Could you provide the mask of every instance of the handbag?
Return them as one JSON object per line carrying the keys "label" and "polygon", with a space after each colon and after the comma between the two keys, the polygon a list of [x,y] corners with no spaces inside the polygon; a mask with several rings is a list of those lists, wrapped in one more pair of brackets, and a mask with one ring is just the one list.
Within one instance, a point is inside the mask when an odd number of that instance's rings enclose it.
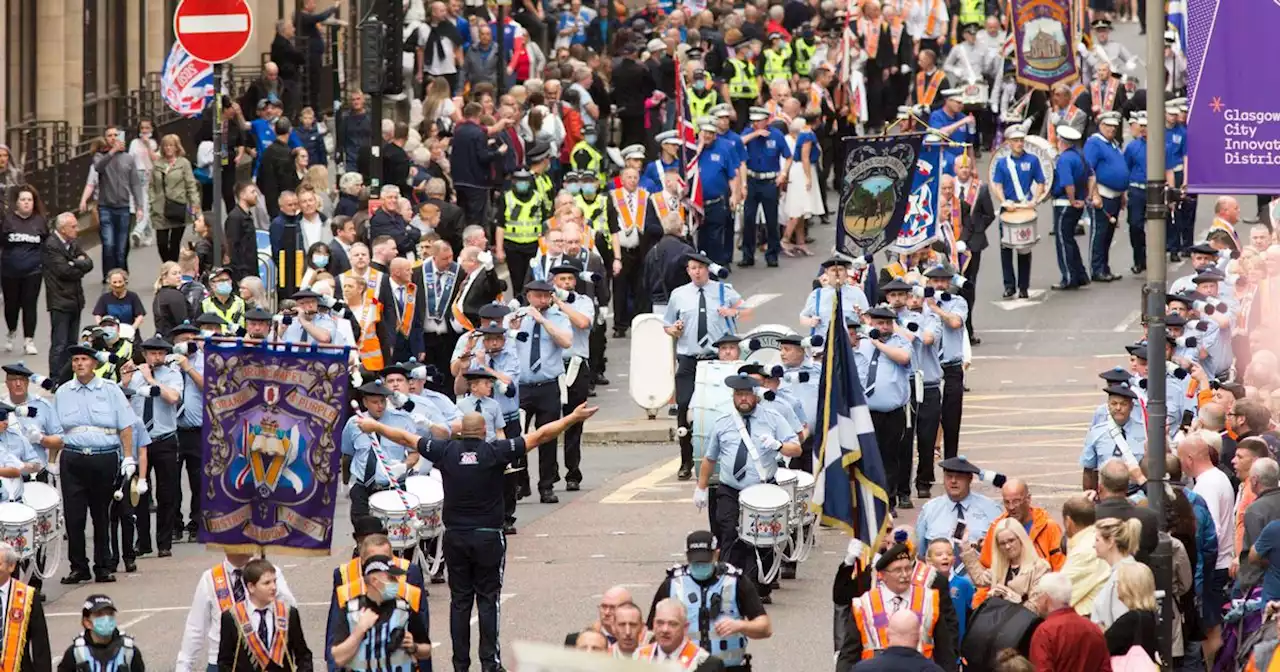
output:
{"label": "handbag", "polygon": [[[185,223],[188,212],[188,205],[171,199],[165,196],[163,207],[163,215],[166,221],[178,224]],[[159,178],[163,181],[170,172],[166,171],[164,175]],[[185,175],[183,178],[185,182]]]}

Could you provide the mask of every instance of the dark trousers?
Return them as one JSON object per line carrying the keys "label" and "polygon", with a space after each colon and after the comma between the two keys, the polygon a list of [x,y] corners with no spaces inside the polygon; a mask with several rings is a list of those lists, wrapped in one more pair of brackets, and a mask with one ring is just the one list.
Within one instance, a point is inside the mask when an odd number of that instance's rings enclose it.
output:
{"label": "dark trousers", "polygon": [[1146,268],[1145,216],[1146,200],[1145,188],[1131,186],[1128,190],[1127,214],[1129,237],[1133,254],[1133,266],[1140,271]]}
{"label": "dark trousers", "polygon": [[[512,471],[504,474],[504,499],[505,521],[509,524],[514,524],[516,520],[515,513],[522,474],[527,482],[528,475],[527,452],[512,462],[510,466],[520,471]],[[511,438],[520,436],[521,432],[518,414],[514,418],[506,422],[504,429],[505,436]]]}
{"label": "dark trousers", "polygon": [[[1032,256],[1030,252],[1021,255],[1011,248],[1001,247],[1000,251],[1003,281],[1006,292],[1016,290],[1024,292],[1028,291],[1030,282]],[[1017,269],[1015,275],[1014,260],[1015,256],[1017,260]]]}
{"label": "dark trousers", "polygon": [[686,428],[686,432],[679,440],[681,451],[681,467],[695,467],[692,440],[692,427],[688,417],[688,408],[695,388],[697,363],[699,359],[695,357],[678,355],[675,377],[675,382],[677,413],[677,426]]}
{"label": "dark trousers", "polygon": [[[918,461],[915,482],[917,489],[928,489],[934,484],[934,450],[940,425],[942,409],[942,391],[941,382],[936,383],[925,383],[922,399],[917,400],[915,424],[916,454]],[[911,496],[906,490],[897,493],[903,496]]]}
{"label": "dark trousers", "polygon": [[1090,233],[1091,261],[1091,273],[1094,278],[1112,274],[1109,264],[1109,249],[1113,240],[1121,207],[1121,198],[1104,198],[1102,208],[1092,208],[1092,224]]}
{"label": "dark trousers", "polygon": [[727,231],[731,241],[733,233],[733,223],[732,214],[728,207],[727,197],[704,204],[704,219],[697,232],[697,240],[698,248],[706,254],[713,262],[726,266],[732,262],[732,244],[726,247],[723,243]]}
{"label": "dark trousers", "polygon": [[944,459],[958,456],[959,436],[961,423],[964,391],[964,378],[963,365],[959,363],[943,365],[943,381],[941,415],[941,428],[943,432],[943,449]]}
{"label": "dark trousers", "polygon": [[912,461],[905,406],[885,412],[871,411],[870,415],[887,477],[886,492],[890,495],[892,504],[892,496],[899,492],[909,493],[910,474]]}
{"label": "dark trousers", "polygon": [[[534,243],[505,243],[504,248],[506,255],[506,261],[510,276],[513,296],[518,298],[523,297],[523,284],[531,262],[538,252],[538,244]],[[447,358],[451,353],[446,353]]]}
{"label": "dark trousers", "polygon": [[[561,407],[557,382],[553,380],[544,383],[520,385],[520,408],[526,412],[527,423],[535,427],[539,427],[557,420],[561,417]],[[560,481],[556,439],[538,446],[539,475],[538,484],[538,492],[550,492],[556,482]],[[578,466],[576,462],[570,468],[575,470]],[[571,456],[566,454],[566,464]]]}
{"label": "dark trousers", "polygon": [[191,497],[188,522],[186,528],[190,532],[198,531],[201,505],[202,439],[202,428],[178,428],[178,451],[177,478],[179,483],[175,493],[174,511],[175,529],[182,529],[182,493],[180,485],[181,476],[185,472],[189,492]]}
{"label": "dark trousers", "polygon": [[110,512],[119,464],[119,453],[85,455],[68,448],[60,454],[60,481],[67,527],[68,559],[72,572],[86,574],[90,571],[86,546],[86,525],[91,517],[93,526],[94,560],[93,573],[100,576],[111,572],[109,529]]}
{"label": "dark trousers", "polygon": [[752,98],[731,98],[730,102],[735,111],[736,117],[734,121],[734,129],[740,133],[750,124],[749,119],[749,109],[756,104],[756,99]]}
{"label": "dark trousers", "polygon": [[643,285],[643,257],[641,249],[637,248],[622,248],[621,253],[622,267],[620,273],[612,279],[612,289],[613,324],[615,332],[624,332],[629,328],[631,320],[635,315],[643,311],[644,298],[646,294]]}
{"label": "dark trousers", "polygon": [[23,337],[34,338],[37,323],[38,309],[38,298],[42,284],[39,274],[25,277],[8,277],[0,278],[0,290],[3,294],[4,302],[4,314],[9,333],[17,332],[19,317],[22,316]]}
{"label": "dark trousers", "polygon": [[1055,248],[1062,286],[1077,286],[1085,284],[1088,278],[1075,237],[1075,229],[1083,213],[1083,208],[1056,205],[1052,208],[1054,212]]}
{"label": "dark trousers", "polygon": [[776,260],[780,252],[780,236],[778,220],[779,190],[775,180],[748,178],[744,210],[744,221],[742,233],[742,260],[748,262],[754,261],[757,234],[756,227],[759,207],[763,207],[764,211],[766,243],[765,258],[768,261]]}
{"label": "dark trousers", "polygon": [[[127,489],[119,501],[112,499],[109,505],[110,549],[107,573],[117,571],[122,560],[127,563],[134,563],[137,555],[136,534],[138,519],[137,511],[131,502]],[[95,567],[94,574],[103,574]],[[140,497],[139,505],[143,504]]]}
{"label": "dark trousers", "polygon": [[960,289],[960,294],[966,301],[969,308],[966,320],[966,329],[972,340],[974,330],[973,325],[973,316],[977,304],[976,297],[976,287],[979,275],[982,254],[982,250],[973,250],[968,264],[963,274],[967,281],[966,286]]}
{"label": "dark trousers", "polygon": [[606,363],[607,337],[607,325],[598,321],[592,328],[589,339],[589,366],[594,375],[603,375]]}
{"label": "dark trousers", "polygon": [[801,455],[791,459],[789,468],[794,470],[803,471],[812,474],[813,470],[815,444],[820,442],[815,438],[815,434],[811,433],[801,444],[802,451]]}
{"label": "dark trousers", "polygon": [[478,609],[479,657],[482,672],[491,672],[500,669],[499,630],[499,603],[504,574],[506,545],[503,533],[499,530],[446,530],[443,536],[443,553],[451,595],[450,612],[450,628],[453,670],[468,670],[470,666],[470,621],[473,603]]}
{"label": "dark trousers", "polygon": [[[451,357],[460,335],[447,330],[445,333],[430,333],[424,334],[425,350],[427,363],[436,366],[440,371],[448,372]],[[441,380],[439,384],[433,385],[429,384],[428,387],[443,394],[451,399],[455,398],[452,376],[445,380]]]}
{"label": "dark trousers", "polygon": [[[564,447],[564,459],[566,471],[565,480],[570,483],[582,483],[582,474],[580,470],[581,454],[581,447],[584,423],[577,423],[566,430],[563,435]],[[584,360],[573,383],[567,387],[566,402],[563,406],[562,411],[563,415],[568,415],[579,405],[587,401],[590,383],[592,375],[589,365]],[[569,365],[566,360],[566,372]]]}
{"label": "dark trousers", "polygon": [[[1170,252],[1176,251],[1185,254],[1193,244],[1195,220],[1198,203],[1198,197],[1188,194],[1185,198],[1172,204],[1169,217],[1172,225],[1168,228],[1168,241],[1165,249]],[[1181,177],[1182,173],[1175,173],[1175,182],[1179,187],[1183,181]]]}
{"label": "dark trousers", "polygon": [[644,145],[649,134],[646,130],[644,122],[645,118],[643,111],[638,114],[627,114],[618,116],[621,128],[621,138],[619,146],[626,147],[635,144]]}
{"label": "dark trousers", "polygon": [[170,261],[177,262],[181,246],[181,242],[185,231],[185,227],[175,227],[175,228],[156,230],[156,242],[158,253],[163,263]]}
{"label": "dark trousers", "polygon": [[491,191],[487,188],[456,185],[457,202],[464,214],[464,220],[467,225],[477,225],[485,227],[490,240],[494,240],[494,225],[486,220],[485,214]]}
{"label": "dark trousers", "polygon": [[762,597],[770,594],[772,589],[765,583],[757,567],[757,550],[760,557],[759,562],[762,567],[770,567],[773,561],[773,549],[758,548],[739,540],[738,529],[740,513],[739,499],[740,491],[732,487],[722,484],[717,487],[715,495],[717,502],[716,510],[717,536],[724,560],[742,570],[744,575],[754,583]]}
{"label": "dark trousers", "polygon": [[79,311],[73,312],[53,310],[50,314],[51,341],[49,345],[49,377],[57,379],[69,359],[66,354],[67,348],[76,343],[79,336],[79,330],[80,320]]}
{"label": "dark trousers", "polygon": [[[177,433],[154,440],[148,447],[148,478],[150,485],[149,491],[140,498],[137,514],[138,547],[143,548],[152,548],[150,513],[152,498],[154,492],[156,523],[156,548],[163,551],[171,549],[173,537],[174,522],[178,515],[177,504],[179,500],[176,493],[180,491],[180,472],[178,466],[179,447]],[[152,471],[156,475],[152,481]]]}
{"label": "dark trousers", "polygon": [[109,271],[117,268],[128,270],[127,261],[130,245],[130,236],[129,232],[131,216],[128,206],[120,207],[99,206],[99,215],[100,233],[102,248],[102,276],[105,281]]}

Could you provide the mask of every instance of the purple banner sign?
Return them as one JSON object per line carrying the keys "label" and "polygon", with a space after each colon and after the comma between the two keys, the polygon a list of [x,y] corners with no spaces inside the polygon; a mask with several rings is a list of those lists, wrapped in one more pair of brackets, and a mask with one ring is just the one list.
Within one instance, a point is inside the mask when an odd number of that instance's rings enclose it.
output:
{"label": "purple banner sign", "polygon": [[205,415],[200,542],[242,552],[268,548],[289,553],[326,555],[331,547],[337,487],[340,473],[340,434],[349,385],[345,354],[341,349],[328,352],[299,348],[278,350],[230,341],[222,345],[210,344],[205,351]]}
{"label": "purple banner sign", "polygon": [[1017,81],[1033,88],[1047,90],[1057,83],[1069,83],[1079,78],[1079,72],[1074,53],[1074,43],[1078,28],[1075,24],[1072,0],[1011,0],[1011,11],[1013,15]]}
{"label": "purple banner sign", "polygon": [[1187,7],[1188,78],[1187,187],[1190,192],[1238,194],[1280,193],[1280,94],[1280,70],[1258,60],[1257,45],[1270,44],[1280,32],[1280,4],[1272,0],[1245,0],[1241,1],[1189,0]]}

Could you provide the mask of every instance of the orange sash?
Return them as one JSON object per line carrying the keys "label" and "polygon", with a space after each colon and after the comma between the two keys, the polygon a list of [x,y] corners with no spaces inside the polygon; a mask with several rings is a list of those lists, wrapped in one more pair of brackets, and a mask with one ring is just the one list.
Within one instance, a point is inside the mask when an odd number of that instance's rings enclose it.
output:
{"label": "orange sash", "polygon": [[[667,203],[664,192],[659,192],[652,195],[653,202],[660,221],[664,219],[672,210]],[[678,215],[683,219],[685,215],[685,211],[683,205],[679,205],[677,208]]]}
{"label": "orange sash", "polygon": [[270,663],[283,667],[287,638],[288,616],[288,609],[284,603],[277,600],[275,604],[275,635],[269,651],[266,643],[261,641],[250,620],[244,603],[237,603],[234,608],[233,615],[240,630],[247,647],[259,669],[266,669]]}
{"label": "orange sash", "polygon": [[[972,208],[976,201],[976,199],[981,187],[981,181],[975,177],[970,180],[965,191],[964,197],[962,200]],[[957,182],[957,192],[959,191]]]}
{"label": "orange sash", "polygon": [[932,105],[935,97],[942,82],[945,78],[945,73],[939,69],[932,76],[926,85],[926,75],[923,71],[916,74],[916,103],[922,105]]}
{"label": "orange sash", "polygon": [[1046,131],[1046,135],[1050,145],[1056,149],[1057,136],[1056,135],[1056,127],[1060,124],[1069,124],[1079,110],[1072,102],[1058,118],[1056,122],[1054,120],[1055,111],[1051,109],[1048,113],[1050,116]]}
{"label": "orange sash", "polygon": [[11,578],[12,585],[8,611],[5,615],[5,628],[3,662],[2,669],[6,672],[20,672],[23,652],[25,649],[28,625],[33,600],[28,585]]}
{"label": "orange sash", "polygon": [[[673,659],[677,661],[683,669],[692,669],[700,650],[697,644],[686,638],[684,643]],[[637,659],[647,661],[654,662],[659,660],[658,656],[661,649],[657,642],[643,646],[638,652]]]}
{"label": "orange sash", "polygon": [[359,347],[359,356],[362,367],[369,371],[380,371],[385,365],[376,329],[381,317],[381,307],[376,301],[371,292],[366,292],[365,303],[356,315],[361,328]]}
{"label": "orange sash", "polygon": [[408,282],[404,288],[404,305],[399,314],[399,319],[397,327],[400,334],[407,337],[410,333],[416,300],[416,285],[412,282]]}
{"label": "orange sash", "polygon": [[901,40],[904,30],[904,24],[901,18],[896,18],[891,22],[890,29],[891,42],[895,56],[899,53]]}
{"label": "orange sash", "polygon": [[1118,90],[1118,85],[1115,80],[1109,78],[1104,88],[1099,86],[1100,82],[1097,81],[1090,83],[1091,97],[1094,108],[1101,112],[1112,111]]}
{"label": "orange sash", "polygon": [[451,307],[452,316],[464,330],[469,332],[475,330],[475,325],[467,318],[463,309],[463,300],[470,288],[473,281],[464,281],[463,286],[459,292],[457,298]]}
{"label": "orange sash", "polygon": [[931,38],[936,37],[935,30],[938,19],[938,7],[940,0],[932,0],[929,9],[929,14],[924,33],[924,38]]}
{"label": "orange sash", "polygon": [[644,190],[638,189],[632,194],[636,204],[634,212],[628,210],[625,199],[626,195],[624,189],[616,189],[613,193],[615,204],[619,214],[619,223],[622,228],[634,229],[643,226],[645,219],[646,200]]}
{"label": "orange sash", "polygon": [[235,603],[234,594],[226,573],[225,564],[219,563],[212,568],[211,573],[214,586],[215,595],[220,611],[225,612],[231,609]]}
{"label": "orange sash", "polygon": [[863,42],[863,46],[870,59],[875,59],[878,51],[878,42],[882,28],[881,20],[870,21],[864,18],[859,20],[859,31],[862,35]]}

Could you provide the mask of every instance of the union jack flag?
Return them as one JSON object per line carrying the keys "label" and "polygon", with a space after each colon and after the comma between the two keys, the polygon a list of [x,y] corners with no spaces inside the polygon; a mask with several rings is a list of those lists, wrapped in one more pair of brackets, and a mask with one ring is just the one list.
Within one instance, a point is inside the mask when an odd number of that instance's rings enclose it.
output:
{"label": "union jack flag", "polygon": [[681,149],[681,174],[687,185],[687,201],[692,211],[699,215],[703,214],[704,199],[701,180],[698,174],[697,163],[700,152],[699,132],[694,120],[690,119],[690,111],[685,103],[687,99],[686,84],[679,58],[675,62],[675,70],[677,74],[677,84],[675,94],[675,105],[677,112],[675,127],[678,135],[683,141]]}
{"label": "union jack flag", "polygon": [[912,187],[902,225],[898,232],[896,240],[888,247],[891,251],[903,254],[907,254],[923,248],[939,238],[940,234],[937,220],[941,163],[942,157],[941,146],[937,144],[924,144],[918,156]]}
{"label": "union jack flag", "polygon": [[213,94],[214,76],[213,65],[194,59],[176,40],[166,59],[161,74],[161,90],[163,99],[169,107],[179,114],[188,117],[194,117],[202,112],[208,100]]}

